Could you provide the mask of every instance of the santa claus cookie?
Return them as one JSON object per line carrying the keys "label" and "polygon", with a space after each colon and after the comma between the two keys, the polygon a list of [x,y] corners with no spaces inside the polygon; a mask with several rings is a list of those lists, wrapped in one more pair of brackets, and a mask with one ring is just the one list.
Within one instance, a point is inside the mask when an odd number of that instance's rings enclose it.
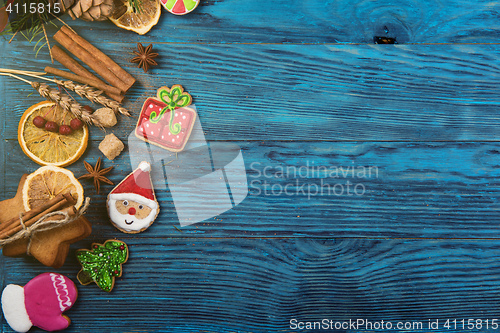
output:
{"label": "santa claus cookie", "polygon": [[3,291],[1,299],[3,313],[6,320],[12,329],[18,332],[27,332],[33,325],[47,331],[54,331],[66,329],[70,324],[70,319],[62,313],[71,308],[77,299],[77,290],[75,284],[69,279],[61,274],[53,273],[45,273],[35,277],[27,283],[24,287],[12,284],[7,285]]}
{"label": "santa claus cookie", "polygon": [[110,219],[114,226],[124,233],[138,233],[143,231],[149,227],[155,220],[159,212],[159,206],[156,199],[150,175],[151,165],[147,162],[141,162],[136,170],[129,175],[110,192],[107,199],[107,208]]}

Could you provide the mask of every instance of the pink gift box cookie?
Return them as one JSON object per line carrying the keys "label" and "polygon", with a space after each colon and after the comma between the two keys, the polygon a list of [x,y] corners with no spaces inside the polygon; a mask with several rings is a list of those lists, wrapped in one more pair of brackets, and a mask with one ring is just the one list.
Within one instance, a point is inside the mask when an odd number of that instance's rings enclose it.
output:
{"label": "pink gift box cookie", "polygon": [[170,88],[166,87],[158,88],[157,98],[148,98],[143,105],[137,124],[135,131],[135,135],[140,139],[173,152],[179,152],[183,150],[191,134],[196,118],[196,111],[188,107],[191,103],[192,97],[183,90],[182,86],[175,85]]}

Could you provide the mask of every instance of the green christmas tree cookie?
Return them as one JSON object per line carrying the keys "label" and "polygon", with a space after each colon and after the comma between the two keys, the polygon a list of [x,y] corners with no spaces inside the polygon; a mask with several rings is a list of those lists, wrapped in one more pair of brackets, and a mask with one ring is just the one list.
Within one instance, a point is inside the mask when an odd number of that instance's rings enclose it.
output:
{"label": "green christmas tree cookie", "polygon": [[115,277],[120,277],[122,274],[122,264],[126,262],[128,258],[128,247],[124,242],[116,240],[107,240],[104,244],[92,243],[92,250],[83,249],[77,250],[76,255],[78,260],[82,266],[82,268],[77,276],[78,281],[83,285],[87,285],[94,282],[104,291],[109,292],[114,288]]}

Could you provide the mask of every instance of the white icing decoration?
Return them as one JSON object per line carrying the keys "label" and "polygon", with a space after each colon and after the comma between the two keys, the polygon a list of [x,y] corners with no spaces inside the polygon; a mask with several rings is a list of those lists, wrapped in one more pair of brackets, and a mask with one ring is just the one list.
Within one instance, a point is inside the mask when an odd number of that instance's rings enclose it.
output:
{"label": "white icing decoration", "polygon": [[186,116],[181,117],[184,119],[186,119]]}
{"label": "white icing decoration", "polygon": [[151,125],[148,123],[146,123],[146,127],[149,127]]}
{"label": "white icing decoration", "polygon": [[164,135],[162,135],[161,138],[164,139]]}
{"label": "white icing decoration", "polygon": [[25,307],[25,303],[24,288],[18,285],[10,284],[5,287],[3,291],[1,299],[2,308],[4,315],[4,317],[11,328],[18,332],[27,332],[33,325],[28,315]]}
{"label": "white icing decoration", "polygon": [[172,139],[172,142],[175,142],[175,139]]}
{"label": "white icing decoration", "polygon": [[153,104],[151,104],[150,103],[149,108],[153,108]]}
{"label": "white icing decoration", "polygon": [[65,280],[63,276],[59,274],[50,273],[50,276],[53,283],[53,286],[56,292],[59,303],[60,308],[62,312],[71,307],[72,305],[71,298],[70,300],[68,288]]}

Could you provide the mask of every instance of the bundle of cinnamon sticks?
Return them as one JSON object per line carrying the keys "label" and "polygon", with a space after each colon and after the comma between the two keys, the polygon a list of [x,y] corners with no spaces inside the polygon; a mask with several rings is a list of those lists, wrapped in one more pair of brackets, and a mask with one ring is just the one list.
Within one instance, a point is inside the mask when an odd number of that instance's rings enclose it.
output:
{"label": "bundle of cinnamon sticks", "polygon": [[132,86],[135,82],[135,79],[115,62],[105,54],[68,27],[64,26],[53,36],[55,40],[99,75],[105,81],[103,81],[93,74],[59,47],[56,45],[52,47],[52,56],[65,67],[74,73],[67,72],[50,67],[44,68],[47,73],[63,77],[70,80],[91,86],[103,91],[111,98],[121,103],[124,99],[124,95]]}
{"label": "bundle of cinnamon sticks", "polygon": [[[14,218],[1,224],[0,225],[0,240],[11,237],[23,229],[23,225],[21,223],[21,218],[25,227],[28,228],[38,221],[47,214],[60,211],[65,212],[70,216],[74,216],[77,212],[74,206],[75,201],[71,195],[67,193],[68,194],[60,194],[48,201],[44,204],[29,211],[24,213],[19,217]],[[55,216],[52,220],[58,220]]]}

